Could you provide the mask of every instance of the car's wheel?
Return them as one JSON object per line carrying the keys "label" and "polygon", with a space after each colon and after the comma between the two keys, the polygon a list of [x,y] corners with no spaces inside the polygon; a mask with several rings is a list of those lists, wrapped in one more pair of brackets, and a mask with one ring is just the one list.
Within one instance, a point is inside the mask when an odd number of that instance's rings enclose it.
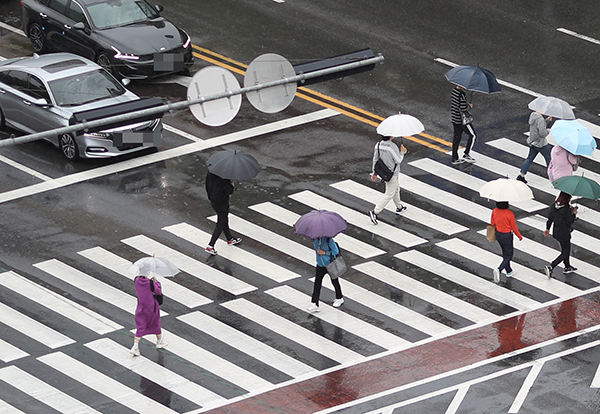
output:
{"label": "car's wheel", "polygon": [[43,53],[47,52],[47,48],[43,33],[42,28],[38,23],[33,23],[29,25],[28,36],[32,44],[33,48],[36,53]]}
{"label": "car's wheel", "polygon": [[113,75],[115,75],[111,61],[110,57],[106,54],[106,53],[103,52],[99,53],[96,60],[97,64],[104,68],[106,70]]}
{"label": "car's wheel", "polygon": [[79,153],[77,144],[74,137],[69,134],[64,134],[60,136],[59,142],[61,150],[64,156],[69,160],[75,160],[79,158]]}

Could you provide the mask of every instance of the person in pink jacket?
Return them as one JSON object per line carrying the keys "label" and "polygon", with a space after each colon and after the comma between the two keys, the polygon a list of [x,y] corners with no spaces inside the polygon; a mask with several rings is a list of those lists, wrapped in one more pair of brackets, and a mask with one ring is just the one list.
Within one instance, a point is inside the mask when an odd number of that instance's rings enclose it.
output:
{"label": "person in pink jacket", "polygon": [[551,161],[547,169],[548,177],[552,182],[564,176],[571,176],[573,172],[577,170],[579,163],[579,156],[573,154],[556,144],[551,151]]}

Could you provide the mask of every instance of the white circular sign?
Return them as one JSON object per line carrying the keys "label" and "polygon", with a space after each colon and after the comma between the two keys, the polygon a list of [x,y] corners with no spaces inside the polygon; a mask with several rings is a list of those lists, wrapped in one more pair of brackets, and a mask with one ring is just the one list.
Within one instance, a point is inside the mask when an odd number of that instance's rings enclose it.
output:
{"label": "white circular sign", "polygon": [[[277,54],[269,53],[260,56],[253,60],[248,67],[244,79],[244,87],[250,87],[292,77],[296,75],[294,68],[287,59]],[[257,91],[249,92],[246,95],[251,104],[260,111],[267,113],[275,113],[284,109],[293,101],[296,91],[297,83],[289,83],[287,84],[261,89]]]}
{"label": "white circular sign", "polygon": [[[187,92],[188,100],[192,100],[219,94],[225,92],[235,91],[240,89],[239,83],[233,74],[226,69],[216,66],[210,66],[202,69],[196,73],[189,84]],[[235,118],[241,106],[242,99],[241,94],[234,95],[190,106],[191,113],[202,123],[209,126],[221,126],[226,124]]]}

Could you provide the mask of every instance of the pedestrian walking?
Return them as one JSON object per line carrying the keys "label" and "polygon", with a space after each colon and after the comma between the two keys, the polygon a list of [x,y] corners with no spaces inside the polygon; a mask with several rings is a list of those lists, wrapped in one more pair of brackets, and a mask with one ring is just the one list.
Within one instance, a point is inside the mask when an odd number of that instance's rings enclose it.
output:
{"label": "pedestrian walking", "polygon": [[[316,254],[315,280],[311,302],[311,306],[307,310],[312,313],[319,312],[319,301],[323,278],[328,272],[326,267],[339,253],[339,249],[337,244],[333,238],[325,237],[321,237],[312,240]],[[339,278],[334,278],[330,276],[335,292],[336,299],[334,300],[332,305],[335,307],[340,307],[344,302]]]}
{"label": "pedestrian walking", "polygon": [[499,284],[501,272],[506,271],[506,277],[511,277],[516,274],[516,270],[513,270],[510,264],[514,253],[513,242],[513,232],[521,241],[523,238],[517,226],[514,213],[509,208],[509,203],[505,201],[496,202],[496,207],[492,212],[490,224],[496,226],[496,238],[502,250],[502,261],[499,267],[493,270],[494,282]]}
{"label": "pedestrian walking", "polygon": [[134,280],[135,287],[138,300],[135,315],[136,332],[133,346],[129,352],[135,356],[140,356],[139,343],[143,336],[152,334],[156,335],[157,340],[156,345],[157,348],[163,348],[168,344],[162,337],[160,314],[160,307],[155,295],[162,295],[161,283],[157,281],[155,277],[137,276]]}
{"label": "pedestrian walking", "polygon": [[570,265],[571,236],[572,226],[576,218],[578,207],[571,207],[570,203],[571,195],[561,191],[556,200],[550,207],[550,211],[548,217],[545,230],[543,234],[547,237],[550,233],[550,229],[553,224],[553,238],[557,240],[560,244],[561,252],[557,258],[549,265],[544,266],[546,276],[551,279],[554,268],[563,261],[564,265],[563,273],[566,274],[576,271],[578,269]]}
{"label": "pedestrian walking", "polygon": [[552,120],[552,117],[544,118],[541,112],[537,111],[530,114],[529,121],[530,128],[527,143],[529,146],[529,153],[522,166],[519,174],[516,179],[525,183],[527,183],[525,176],[532,163],[537,155],[540,154],[544,157],[547,168],[550,164],[551,160],[551,153],[552,147],[548,142],[546,138],[550,130],[546,124]]}
{"label": "pedestrian walking", "polygon": [[579,156],[573,154],[568,151],[559,145],[555,145],[551,151],[551,160],[547,170],[548,176],[551,182],[553,182],[564,176],[570,176],[578,169],[579,161]]}
{"label": "pedestrian walking", "polygon": [[381,141],[375,145],[372,165],[371,180],[376,181],[378,176],[375,172],[375,165],[380,158],[393,174],[390,180],[385,182],[385,191],[384,195],[381,199],[369,213],[370,218],[374,225],[378,223],[378,216],[382,210],[386,207],[390,200],[393,200],[396,207],[396,214],[400,214],[407,208],[401,203],[399,181],[400,165],[407,151],[406,147],[402,144],[398,147],[393,141],[394,137],[382,137]]}
{"label": "pedestrian walking", "polygon": [[[473,107],[473,103],[468,103],[466,95],[465,88],[457,84],[451,94],[451,119],[454,131],[452,149],[452,164],[455,165],[466,162],[471,163],[475,163],[475,159],[470,156],[470,151],[476,139],[476,134],[472,123],[473,119],[469,109]],[[464,132],[468,135],[468,140],[462,158],[458,157],[458,149]]]}
{"label": "pedestrian walking", "polygon": [[235,189],[234,184],[231,180],[222,178],[215,174],[207,172],[205,183],[207,194],[213,208],[217,214],[217,221],[210,241],[205,251],[212,255],[217,255],[214,245],[222,233],[224,232],[228,245],[235,245],[242,242],[242,238],[237,238],[232,236],[228,223],[229,205],[229,198]]}

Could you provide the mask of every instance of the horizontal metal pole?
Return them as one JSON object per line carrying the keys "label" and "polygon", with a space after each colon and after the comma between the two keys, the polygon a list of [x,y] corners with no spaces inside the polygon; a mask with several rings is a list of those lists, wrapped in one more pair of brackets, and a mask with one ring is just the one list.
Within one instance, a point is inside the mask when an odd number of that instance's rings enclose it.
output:
{"label": "horizontal metal pole", "polygon": [[297,83],[308,79],[331,74],[364,66],[383,62],[384,57],[380,55],[379,56],[305,74],[299,74],[294,76],[230,91],[223,92],[205,97],[200,97],[196,99],[167,104],[151,108],[87,122],[79,123],[71,126],[58,128],[28,135],[20,137],[12,137],[0,140],[0,147],[4,147],[39,140],[48,137],[58,136],[62,134],[69,133],[94,128],[105,125],[122,122],[125,126],[126,122],[136,118],[154,115],[161,115],[167,112],[183,109],[198,104],[255,91],[259,90],[291,83]]}

